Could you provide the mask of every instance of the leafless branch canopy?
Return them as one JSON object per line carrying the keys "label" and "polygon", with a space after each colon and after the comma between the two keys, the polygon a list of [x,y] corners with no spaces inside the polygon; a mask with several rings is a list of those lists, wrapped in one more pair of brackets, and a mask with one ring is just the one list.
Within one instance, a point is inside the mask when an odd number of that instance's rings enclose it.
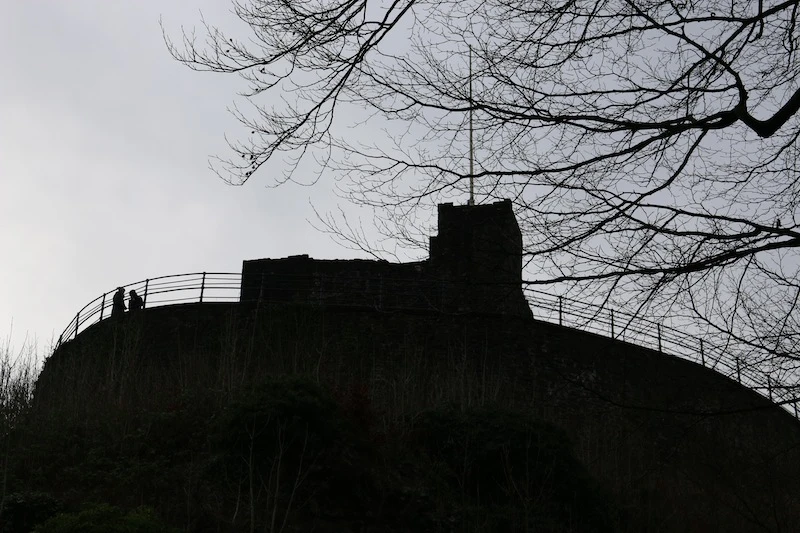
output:
{"label": "leafless branch canopy", "polygon": [[[479,202],[511,197],[525,232],[529,283],[568,281],[581,290],[639,296],[641,305],[664,304],[663,311],[700,319],[712,331],[734,333],[752,345],[791,357],[800,332],[798,311],[798,149],[800,94],[797,16],[799,0],[540,0],[243,0],[234,4],[236,14],[251,30],[246,37],[231,36],[206,22],[201,41],[188,32],[179,40],[166,39],[172,55],[192,69],[240,75],[247,84],[244,96],[255,106],[253,112],[234,111],[248,130],[232,147],[233,156],[216,160],[215,170],[231,183],[244,183],[268,161],[282,153],[292,158],[321,157],[326,174],[341,179],[340,188],[354,202],[406,216],[417,207],[444,199],[463,198],[468,176],[466,123],[473,113],[477,149],[474,175]],[[474,57],[472,79],[467,72],[470,48]],[[263,177],[281,182],[292,175]]]}

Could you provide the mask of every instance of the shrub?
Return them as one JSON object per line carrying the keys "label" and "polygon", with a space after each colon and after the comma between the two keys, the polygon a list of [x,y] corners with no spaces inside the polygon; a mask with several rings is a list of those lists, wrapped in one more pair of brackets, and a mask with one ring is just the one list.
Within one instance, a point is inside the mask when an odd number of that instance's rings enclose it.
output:
{"label": "shrub", "polygon": [[[228,407],[213,427],[211,441],[217,460],[214,467],[205,475],[209,487],[219,479],[226,480],[232,493],[244,493],[247,513],[239,513],[240,518],[270,528],[274,519],[281,523],[294,518],[294,511],[302,506],[304,515],[322,514],[326,516],[352,515],[363,511],[372,495],[369,489],[370,483],[361,449],[353,443],[366,440],[356,436],[357,428],[342,415],[342,411],[326,389],[309,380],[296,377],[282,377],[265,382],[246,397]],[[228,506],[240,505],[229,501]]]}
{"label": "shrub", "polygon": [[464,411],[453,410],[425,412],[414,424],[413,437],[445,484],[462,496],[464,519],[489,521],[482,528],[518,529],[542,531],[610,531],[610,517],[605,502],[585,468],[575,457],[564,433],[553,425],[534,420],[524,414],[501,409],[484,409]]}
{"label": "shrub", "polygon": [[24,493],[12,493],[7,495],[4,502],[2,514],[0,518],[0,533],[28,533],[34,525],[47,519],[59,511],[61,507],[60,502],[48,494],[37,492],[28,492]]}
{"label": "shrub", "polygon": [[72,513],[62,513],[51,518],[35,529],[35,533],[162,533],[177,532],[177,529],[167,527],[154,513],[152,509],[144,507],[128,512],[106,504],[96,504],[85,507],[82,511]]}
{"label": "shrub", "polygon": [[253,452],[255,461],[271,461],[280,453],[283,460],[298,461],[300,454],[315,456],[337,447],[341,442],[344,432],[343,421],[335,404],[328,393],[318,384],[302,378],[290,377],[271,380],[262,384],[246,397],[227,408],[216,428],[214,442],[219,448],[236,457],[249,457]]}

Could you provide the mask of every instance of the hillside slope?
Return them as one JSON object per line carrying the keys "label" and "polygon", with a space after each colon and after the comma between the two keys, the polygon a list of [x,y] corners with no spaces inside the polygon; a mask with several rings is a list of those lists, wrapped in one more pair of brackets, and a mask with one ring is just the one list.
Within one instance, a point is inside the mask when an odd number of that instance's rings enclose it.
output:
{"label": "hillside slope", "polygon": [[[416,449],[420,419],[431,420],[431,413],[449,413],[437,430],[468,442],[488,442],[495,433],[501,452],[514,435],[529,435],[525,450],[549,457],[557,476],[565,477],[570,497],[554,496],[546,504],[574,510],[546,527],[530,521],[530,511],[505,511],[520,519],[506,523],[476,518],[501,504],[466,500],[463,475],[461,496],[430,497],[432,480],[420,475],[401,476],[403,469],[417,470],[437,455],[432,452],[380,471],[384,491],[374,489],[376,471],[361,473],[364,491],[384,494],[385,501],[364,503],[369,510],[401,504],[390,500],[416,483],[426,497],[405,510],[431,519],[424,524],[373,521],[373,531],[396,523],[399,530],[504,530],[588,531],[586,523],[595,522],[600,532],[606,516],[613,531],[790,531],[800,520],[800,427],[794,418],[761,397],[717,373],[690,362],[590,334],[525,319],[473,314],[381,313],[372,310],[279,305],[195,304],[151,309],[135,317],[99,323],[59,349],[46,363],[36,388],[32,436],[48,454],[47,441],[64,432],[89,433],[121,454],[131,443],[160,450],[158,460],[149,464],[151,478],[141,464],[110,485],[79,476],[54,484],[53,472],[21,465],[18,482],[32,489],[51,488],[61,501],[73,503],[103,494],[120,505],[150,504],[177,526],[199,531],[216,511],[232,531],[242,526],[247,483],[231,482],[216,504],[205,494],[199,458],[209,459],[215,436],[208,421],[222,419],[280,376],[297,376],[320,386],[353,425],[368,443],[359,450],[386,463],[399,460],[398,449]],[[59,468],[92,462],[84,433]],[[542,463],[532,470],[526,460],[512,454],[494,470],[542,473]],[[335,522],[341,530],[371,530],[352,516]],[[153,472],[168,469],[184,479],[168,484]],[[440,508],[461,498],[458,513]],[[554,446],[533,447],[530,441],[562,443]],[[463,424],[489,429],[464,433]],[[504,423],[493,430],[490,412]],[[573,509],[563,501],[587,500]],[[355,463],[376,464],[358,455]],[[435,503],[441,513],[422,509]],[[521,423],[527,430],[508,433]],[[129,490],[141,486],[135,498]]]}

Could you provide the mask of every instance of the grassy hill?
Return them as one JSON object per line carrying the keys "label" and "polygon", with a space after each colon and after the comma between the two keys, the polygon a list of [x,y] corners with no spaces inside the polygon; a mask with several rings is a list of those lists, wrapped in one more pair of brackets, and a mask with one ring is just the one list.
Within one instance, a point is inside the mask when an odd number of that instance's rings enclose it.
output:
{"label": "grassy hill", "polygon": [[284,305],[194,304],[151,309],[137,316],[99,323],[56,351],[45,363],[32,400],[7,426],[0,531],[78,531],[101,524],[99,530],[274,531],[790,531],[800,520],[800,424],[758,395],[700,365],[608,339],[526,319],[494,316],[397,313]]}

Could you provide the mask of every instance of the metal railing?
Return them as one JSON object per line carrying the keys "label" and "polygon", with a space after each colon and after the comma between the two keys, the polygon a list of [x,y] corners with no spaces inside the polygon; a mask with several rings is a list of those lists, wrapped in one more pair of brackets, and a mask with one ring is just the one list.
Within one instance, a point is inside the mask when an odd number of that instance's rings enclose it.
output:
{"label": "metal railing", "polygon": [[[148,308],[185,303],[222,302],[238,302],[240,295],[241,273],[202,272],[156,277],[122,285],[125,290],[125,305],[129,306],[129,291],[134,289],[144,302],[144,308]],[[100,295],[78,311],[59,337],[57,346],[75,338],[83,330],[111,316],[115,289]]]}
{"label": "metal railing", "polygon": [[605,307],[597,306],[576,300],[529,289],[524,291],[535,319],[601,335],[692,361],[736,381],[782,407],[800,420],[800,376],[795,371],[789,374],[791,383],[787,383],[787,379],[775,380],[766,362],[772,359],[765,353],[761,358],[754,354],[752,348],[742,349],[741,355],[736,353],[735,346],[721,347],[707,342],[701,337],[636,315]]}
{"label": "metal railing", "polygon": [[[720,373],[757,392],[785,409],[798,418],[800,376],[794,376],[789,385],[784,378],[779,383],[757,358],[740,356],[728,349],[706,343],[701,337],[628,313],[526,288],[525,295],[535,319],[612,338],[692,361]],[[266,301],[295,301],[321,305],[352,305],[358,307],[371,306],[401,310],[439,310],[444,307],[439,298],[428,298],[433,295],[445,296],[445,290],[436,290],[436,281],[407,280],[390,278],[331,280],[326,277],[282,276],[279,283],[269,283],[270,293],[258,295]],[[124,285],[126,305],[132,288],[144,299],[144,308],[149,308],[186,303],[240,302],[242,277],[240,273],[201,272],[151,278]],[[59,337],[58,345],[73,339],[88,327],[110,317],[115,289],[102,294],[79,310]],[[404,286],[408,288],[408,295],[396,297]],[[389,291],[395,296],[393,304],[388,296]],[[439,282],[443,289],[446,282]]]}

